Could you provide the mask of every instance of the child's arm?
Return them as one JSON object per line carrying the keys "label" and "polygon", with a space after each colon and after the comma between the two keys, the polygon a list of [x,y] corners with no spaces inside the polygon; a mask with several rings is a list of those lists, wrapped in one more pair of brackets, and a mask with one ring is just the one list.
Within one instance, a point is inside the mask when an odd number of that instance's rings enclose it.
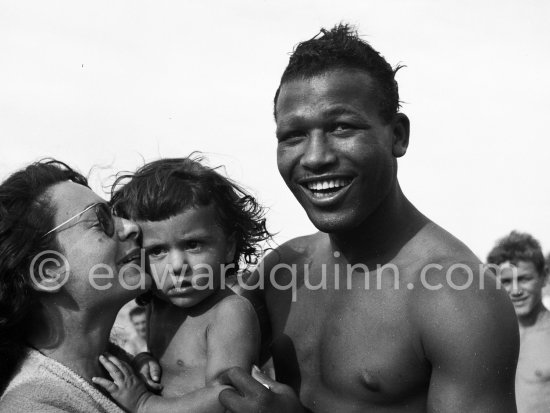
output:
{"label": "child's arm", "polygon": [[149,389],[156,391],[160,391],[163,387],[160,382],[162,371],[161,367],[157,359],[149,352],[143,352],[136,355],[133,359],[131,364],[136,372],[138,373],[145,382]]}
{"label": "child's arm", "polygon": [[207,332],[207,361],[205,377],[206,384],[213,383],[220,373],[231,367],[240,367],[249,372],[253,364],[257,362],[260,345],[260,332],[259,325],[254,308],[248,300],[236,295],[225,298],[217,306],[213,322],[209,326]]}
{"label": "child's arm", "polygon": [[[136,354],[133,358],[131,364],[134,369],[145,382],[149,390],[157,392],[161,391],[163,387],[160,383],[162,374],[162,369],[157,359],[148,351],[147,351]],[[149,348],[151,344],[151,329],[152,325],[151,321],[152,309],[154,305],[154,300],[151,289],[136,299],[139,305],[145,305],[146,313],[146,329],[147,347]]]}
{"label": "child's arm", "polygon": [[161,413],[166,412],[171,413],[176,411],[180,413],[223,413],[225,410],[218,401],[219,393],[223,390],[232,388],[230,386],[214,383],[180,397],[166,398],[155,395],[147,390],[142,380],[136,375],[128,364],[107,353],[106,356],[100,356],[100,361],[112,377],[114,382],[98,377],[91,378],[93,382],[106,390],[119,405],[129,412],[136,413]]}

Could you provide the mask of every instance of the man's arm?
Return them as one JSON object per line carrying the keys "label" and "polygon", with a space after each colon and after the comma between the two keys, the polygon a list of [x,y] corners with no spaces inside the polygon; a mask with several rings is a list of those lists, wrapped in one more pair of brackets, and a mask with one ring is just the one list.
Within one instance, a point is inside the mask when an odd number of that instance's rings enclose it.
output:
{"label": "man's arm", "polygon": [[[516,412],[514,384],[519,345],[518,328],[515,314],[512,305],[504,292],[497,289],[496,281],[492,275],[480,275],[471,269],[474,275],[470,288],[462,290],[452,287],[446,277],[446,273],[440,273],[437,278],[443,287],[437,290],[422,289],[416,303],[416,314],[419,321],[423,348],[432,368],[428,398],[428,412],[512,413]],[[468,285],[470,279],[467,270],[455,269],[452,273],[452,284],[460,286]],[[480,288],[479,277],[484,277],[484,288]],[[429,285],[434,285],[433,278]]]}
{"label": "man's arm", "polygon": [[254,309],[249,301],[236,295],[225,298],[219,303],[215,311],[214,319],[207,329],[207,347],[206,384],[211,383],[222,372],[231,367],[240,367],[249,371],[254,363],[258,363],[258,355],[260,347],[260,335],[258,321]]}
{"label": "man's arm", "polygon": [[222,390],[219,395],[219,401],[230,413],[255,413],[259,412],[266,413],[311,413],[302,406],[297,396],[289,386],[277,382],[262,373],[256,368],[252,370],[252,375],[237,366],[222,373],[219,378],[219,383],[227,385],[231,385],[233,387]]}

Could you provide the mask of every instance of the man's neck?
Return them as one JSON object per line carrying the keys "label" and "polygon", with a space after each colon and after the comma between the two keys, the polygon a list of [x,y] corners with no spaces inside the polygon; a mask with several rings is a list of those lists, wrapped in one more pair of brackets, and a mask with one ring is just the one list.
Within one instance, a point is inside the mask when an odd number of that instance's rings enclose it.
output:
{"label": "man's neck", "polygon": [[363,263],[369,266],[388,263],[416,233],[430,221],[406,199],[397,182],[395,186],[374,212],[368,216],[362,224],[350,231],[329,234],[332,249],[339,252],[351,263]]}
{"label": "man's neck", "polygon": [[27,339],[28,343],[43,354],[57,361],[71,369],[88,381],[94,376],[103,376],[103,371],[97,358],[108,349],[110,332],[118,311],[116,308],[111,309],[91,310],[81,309],[77,310],[51,306],[46,303],[40,312],[32,321],[32,333]]}
{"label": "man's neck", "polygon": [[541,301],[536,305],[530,313],[522,317],[518,317],[519,326],[521,332],[528,330],[535,327],[540,324],[540,322],[545,320],[550,314]]}

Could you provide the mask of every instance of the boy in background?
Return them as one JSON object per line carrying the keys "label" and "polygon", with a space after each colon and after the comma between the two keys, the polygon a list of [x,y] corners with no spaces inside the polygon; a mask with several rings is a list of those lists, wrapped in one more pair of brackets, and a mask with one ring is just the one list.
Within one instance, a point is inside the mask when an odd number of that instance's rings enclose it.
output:
{"label": "boy in background", "polygon": [[124,345],[124,350],[134,356],[140,353],[147,352],[147,308],[140,306],[138,306],[131,309],[128,314],[131,323],[135,331],[130,337]]}
{"label": "boy in background", "polygon": [[512,302],[518,319],[520,335],[520,349],[515,384],[518,413],[533,413],[548,412],[550,404],[550,354],[548,350],[550,346],[550,313],[544,306],[542,300],[542,291],[547,281],[547,268],[539,242],[529,234],[512,231],[509,235],[499,240],[488,256],[488,263],[498,266],[497,274]]}

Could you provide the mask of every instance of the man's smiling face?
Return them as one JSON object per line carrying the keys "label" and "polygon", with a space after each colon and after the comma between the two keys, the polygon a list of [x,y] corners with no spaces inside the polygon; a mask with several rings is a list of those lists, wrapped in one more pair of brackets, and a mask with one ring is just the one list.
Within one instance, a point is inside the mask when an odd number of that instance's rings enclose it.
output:
{"label": "man's smiling face", "polygon": [[379,113],[379,98],[373,79],[366,72],[355,70],[336,70],[310,78],[292,80],[282,84],[276,106],[278,148],[277,153],[278,168],[285,182],[305,210],[313,224],[320,230],[326,232],[336,232],[350,230],[361,224],[382,202],[396,182],[397,164],[393,153],[394,139],[394,126],[392,122],[384,122]]}
{"label": "man's smiling face", "polygon": [[500,266],[499,277],[500,281],[505,288],[514,306],[517,316],[520,318],[528,316],[541,305],[542,299],[542,290],[546,282],[546,273],[540,274],[532,261],[519,261],[516,263],[505,262]]}

